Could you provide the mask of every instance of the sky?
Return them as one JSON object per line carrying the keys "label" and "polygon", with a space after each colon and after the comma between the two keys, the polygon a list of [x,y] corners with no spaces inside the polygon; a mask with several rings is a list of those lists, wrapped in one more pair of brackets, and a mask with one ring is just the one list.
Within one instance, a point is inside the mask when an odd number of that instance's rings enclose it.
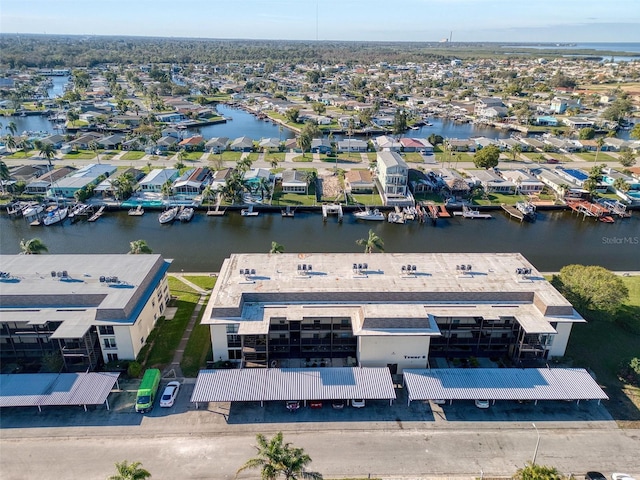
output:
{"label": "sky", "polygon": [[0,33],[30,33],[96,35],[118,35],[239,39],[378,41],[438,41],[451,36],[454,42],[490,41],[503,42],[640,42],[640,0],[292,0],[1,0],[0,5]]}

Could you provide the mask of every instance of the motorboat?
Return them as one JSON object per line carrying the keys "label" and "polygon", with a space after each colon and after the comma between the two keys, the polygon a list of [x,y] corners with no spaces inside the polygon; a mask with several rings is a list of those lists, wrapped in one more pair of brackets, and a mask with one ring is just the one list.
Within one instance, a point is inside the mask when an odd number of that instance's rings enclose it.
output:
{"label": "motorboat", "polygon": [[23,207],[22,212],[23,216],[25,217],[29,217],[37,215],[43,212],[45,207],[41,204],[34,202],[33,203],[29,203],[25,206]]}
{"label": "motorboat", "polygon": [[129,209],[128,214],[130,216],[140,216],[144,215],[144,207],[143,209],[142,205],[138,205],[137,207]]}
{"label": "motorboat", "polygon": [[54,224],[62,222],[63,220],[67,218],[69,209],[66,207],[59,207],[47,213],[47,214],[43,219],[43,224],[46,226],[54,225]]}
{"label": "motorboat", "polygon": [[158,218],[161,225],[162,224],[166,224],[172,222],[176,217],[178,213],[179,207],[173,207],[166,210],[160,214]]}
{"label": "motorboat", "polygon": [[178,215],[178,219],[182,222],[188,222],[193,218],[194,214],[194,208],[192,207],[187,207],[183,209],[182,209]]}
{"label": "motorboat", "polygon": [[385,218],[384,214],[378,209],[372,209],[366,208],[365,210],[359,211],[353,213],[354,217],[359,220],[374,221],[383,221]]}
{"label": "motorboat", "polygon": [[522,213],[525,217],[531,220],[535,218],[536,214],[536,208],[534,204],[528,201],[518,201],[515,205],[516,209]]}
{"label": "motorboat", "polygon": [[395,212],[390,212],[387,218],[389,223],[404,224],[405,222],[404,218],[402,214],[403,213]]}
{"label": "motorboat", "polygon": [[465,205],[462,206],[462,212],[454,212],[454,215],[472,219],[488,219],[492,218],[492,215],[487,213],[481,213],[480,211],[472,209]]}
{"label": "motorboat", "polygon": [[78,203],[69,210],[68,217],[71,219],[82,214],[89,208],[88,205],[82,203]]}

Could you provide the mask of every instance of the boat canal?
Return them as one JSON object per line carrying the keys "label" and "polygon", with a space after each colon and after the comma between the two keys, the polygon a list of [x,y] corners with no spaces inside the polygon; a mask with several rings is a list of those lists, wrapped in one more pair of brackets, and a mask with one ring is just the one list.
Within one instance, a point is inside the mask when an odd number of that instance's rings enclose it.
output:
{"label": "boat canal", "polygon": [[436,224],[412,222],[399,225],[386,222],[368,222],[356,219],[352,213],[345,212],[343,222],[339,223],[336,216],[329,216],[324,223],[320,212],[295,212],[295,217],[284,217],[280,211],[269,213],[261,212],[256,216],[243,216],[238,212],[227,211],[224,216],[207,216],[205,211],[198,211],[189,223],[176,221],[162,226],[158,220],[158,211],[148,210],[141,216],[129,216],[126,211],[108,211],[96,222],[66,220],[54,226],[32,226],[23,218],[14,219],[4,215],[0,216],[0,253],[5,254],[19,253],[19,240],[39,237],[47,246],[50,254],[127,253],[131,241],[142,239],[157,253],[174,260],[171,269],[175,271],[209,272],[218,271],[224,259],[234,252],[263,253],[270,251],[272,240],[282,244],[287,252],[360,252],[363,248],[355,244],[357,239],[366,238],[370,228],[383,239],[387,253],[421,252],[521,252],[541,271],[555,271],[570,263],[597,264],[613,270],[640,270],[640,219],[637,212],[630,218],[607,224],[566,211],[540,211],[534,223],[513,221],[502,210],[492,211],[492,219],[482,220],[459,217],[438,220]]}

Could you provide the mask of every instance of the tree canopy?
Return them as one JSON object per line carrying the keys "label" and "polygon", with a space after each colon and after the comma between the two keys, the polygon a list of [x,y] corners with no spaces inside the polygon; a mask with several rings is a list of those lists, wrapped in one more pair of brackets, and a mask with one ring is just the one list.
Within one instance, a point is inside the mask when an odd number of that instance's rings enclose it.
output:
{"label": "tree canopy", "polygon": [[151,477],[151,473],[149,472],[141,466],[141,462],[135,462],[129,463],[126,460],[122,462],[116,462],[116,466],[117,474],[112,476],[108,477],[108,480],[144,480]]}
{"label": "tree canopy", "polygon": [[477,152],[474,156],[474,163],[477,168],[484,168],[486,169],[498,166],[499,161],[500,151],[498,147],[494,145],[490,145],[483,148]]}
{"label": "tree canopy", "polygon": [[43,243],[41,239],[37,238],[35,238],[28,240],[24,240],[24,239],[20,241],[20,245],[21,253],[26,255],[31,254],[40,254],[48,251],[47,246]]}
{"label": "tree canopy", "polygon": [[140,239],[130,242],[130,254],[149,254],[153,253],[152,249],[150,248],[145,240]]}
{"label": "tree canopy", "polygon": [[308,454],[305,453],[303,449],[294,447],[289,443],[283,443],[283,432],[279,432],[269,440],[262,434],[256,434],[257,445],[255,447],[257,451],[257,456],[248,460],[237,472],[237,474],[245,470],[252,469],[260,469],[262,480],[274,480],[281,475],[287,480],[294,480],[300,478],[305,478],[321,480],[323,476],[319,473],[307,471],[306,468],[312,461]]}
{"label": "tree canopy", "polygon": [[514,480],[562,480],[564,477],[556,468],[528,463],[525,467],[519,469],[513,477]]}
{"label": "tree canopy", "polygon": [[384,252],[384,242],[373,230],[369,230],[368,234],[368,238],[363,238],[356,240],[356,244],[364,247],[364,253],[371,253],[376,250],[379,250],[380,252]]}
{"label": "tree canopy", "polygon": [[553,282],[577,309],[601,310],[606,312],[615,313],[629,297],[629,290],[621,278],[612,272],[600,266],[587,266],[575,264],[563,267],[557,276],[554,275]]}

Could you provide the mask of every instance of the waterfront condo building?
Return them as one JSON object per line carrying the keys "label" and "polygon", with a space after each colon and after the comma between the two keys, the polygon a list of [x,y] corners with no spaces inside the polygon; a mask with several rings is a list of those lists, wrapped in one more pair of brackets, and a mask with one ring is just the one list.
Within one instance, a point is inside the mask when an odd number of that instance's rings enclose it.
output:
{"label": "waterfront condo building", "polygon": [[3,367],[13,365],[23,371],[36,370],[49,355],[60,355],[67,371],[90,371],[103,363],[120,360],[134,360],[144,345],[158,318],[163,315],[170,297],[166,275],[170,263],[159,255],[93,254],[89,255],[0,255],[0,263],[3,271],[0,276],[0,356]]}
{"label": "waterfront condo building", "polygon": [[210,326],[214,361],[226,360],[251,367],[389,366],[394,373],[409,368],[427,368],[442,359],[462,359],[474,357],[508,358],[518,365],[529,359],[545,359],[564,355],[573,324],[585,322],[567,300],[519,253],[352,254],[324,253],[302,254],[235,254],[225,260],[202,320]]}

